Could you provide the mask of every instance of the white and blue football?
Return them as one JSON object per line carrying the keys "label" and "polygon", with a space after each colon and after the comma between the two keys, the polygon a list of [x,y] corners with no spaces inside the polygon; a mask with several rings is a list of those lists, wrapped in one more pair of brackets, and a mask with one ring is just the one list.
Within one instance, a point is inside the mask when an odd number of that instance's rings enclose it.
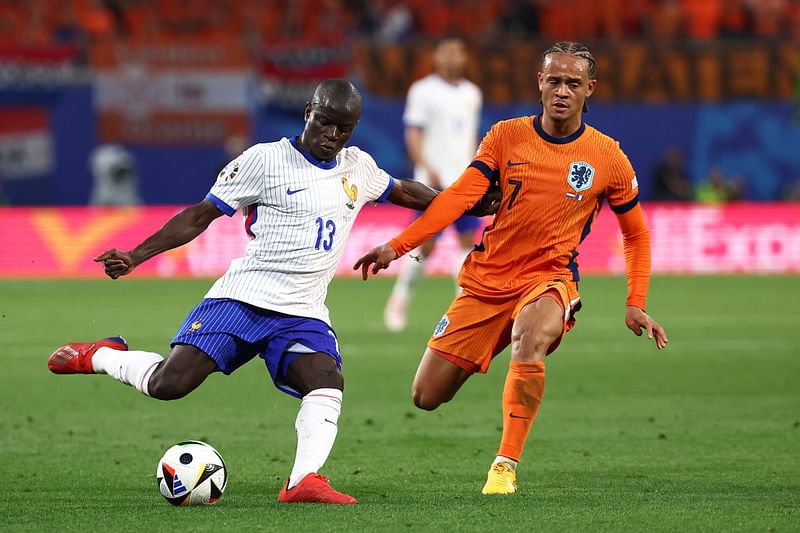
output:
{"label": "white and blue football", "polygon": [[157,482],[161,493],[167,501],[176,506],[213,505],[221,498],[227,483],[227,470],[220,454],[210,445],[201,441],[185,441],[174,445],[165,452],[157,467]]}

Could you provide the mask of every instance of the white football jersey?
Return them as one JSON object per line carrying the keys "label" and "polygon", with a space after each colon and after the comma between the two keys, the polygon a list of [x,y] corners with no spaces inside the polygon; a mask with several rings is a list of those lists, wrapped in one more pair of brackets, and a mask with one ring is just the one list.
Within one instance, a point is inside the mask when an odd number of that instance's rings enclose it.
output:
{"label": "white football jersey", "polygon": [[244,216],[244,229],[250,238],[244,257],[234,259],[227,271],[206,294],[206,298],[232,298],[258,307],[296,316],[316,318],[331,324],[325,302],[328,286],[335,272],[347,238],[361,208],[368,202],[385,200],[394,185],[393,178],[378,167],[370,155],[356,147],[344,147],[330,163],[320,162],[299,147],[294,139],[283,138],[279,141],[254,145],[228,164],[220,173],[207,198],[229,217],[241,208]]}
{"label": "white football jersey", "polygon": [[[436,74],[431,74],[414,82],[408,92],[403,120],[406,127],[418,127],[423,129],[423,158],[438,174],[444,188],[451,185],[461,174],[474,158],[477,147],[478,132],[482,102],[481,90],[473,82],[463,79],[454,85]],[[430,186],[427,174],[423,168],[416,166],[414,172],[414,178]]]}

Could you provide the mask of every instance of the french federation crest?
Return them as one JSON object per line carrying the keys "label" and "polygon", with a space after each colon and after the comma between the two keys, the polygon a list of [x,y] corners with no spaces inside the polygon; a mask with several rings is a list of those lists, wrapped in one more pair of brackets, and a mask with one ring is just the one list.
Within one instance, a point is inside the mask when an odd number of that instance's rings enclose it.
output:
{"label": "french federation crest", "polygon": [[583,191],[588,189],[592,186],[595,170],[589,163],[582,161],[570,163],[567,179],[568,184],[577,192]]}
{"label": "french federation crest", "polygon": [[350,184],[346,176],[341,179],[344,190],[349,200],[345,205],[350,209],[354,209],[358,196],[358,187],[354,184]]}

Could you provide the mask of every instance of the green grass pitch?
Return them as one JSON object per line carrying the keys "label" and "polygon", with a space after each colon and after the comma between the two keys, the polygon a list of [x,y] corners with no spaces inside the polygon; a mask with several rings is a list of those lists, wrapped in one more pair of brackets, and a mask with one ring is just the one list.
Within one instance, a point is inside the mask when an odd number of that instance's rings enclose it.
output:
{"label": "green grass pitch", "polygon": [[[649,311],[668,328],[671,344],[665,352],[630,334],[623,326],[625,279],[593,276],[581,282],[584,305],[575,328],[549,362],[545,400],[518,471],[520,492],[510,497],[484,497],[479,492],[500,437],[500,395],[509,356],[501,353],[487,375],[473,377],[454,400],[433,413],[418,411],[410,402],[410,384],[427,337],[453,295],[450,279],[422,280],[407,333],[390,335],[382,327],[382,308],[391,280],[335,280],[328,298],[345,363],[346,391],[338,441],[324,471],[336,487],[360,499],[356,507],[279,505],[275,497],[294,460],[294,420],[298,402],[274,389],[259,359],[230,376],[214,375],[188,398],[167,403],[151,400],[105,376],[52,376],[46,369],[46,358],[58,344],[123,334],[135,348],[164,352],[176,328],[209,286],[210,280],[0,281],[0,530],[117,531],[434,531],[800,531],[800,277],[657,277],[652,282]],[[228,464],[230,482],[220,503],[210,508],[173,508],[162,499],[155,484],[155,467],[163,451],[178,440],[205,439],[219,449]]]}

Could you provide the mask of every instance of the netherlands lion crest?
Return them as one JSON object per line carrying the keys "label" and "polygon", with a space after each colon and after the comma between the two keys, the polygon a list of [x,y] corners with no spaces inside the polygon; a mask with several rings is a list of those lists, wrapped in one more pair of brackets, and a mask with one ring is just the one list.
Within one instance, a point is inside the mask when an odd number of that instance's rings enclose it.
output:
{"label": "netherlands lion crest", "polygon": [[589,163],[582,161],[570,163],[567,179],[568,184],[577,192],[589,189],[592,186],[595,170]]}

